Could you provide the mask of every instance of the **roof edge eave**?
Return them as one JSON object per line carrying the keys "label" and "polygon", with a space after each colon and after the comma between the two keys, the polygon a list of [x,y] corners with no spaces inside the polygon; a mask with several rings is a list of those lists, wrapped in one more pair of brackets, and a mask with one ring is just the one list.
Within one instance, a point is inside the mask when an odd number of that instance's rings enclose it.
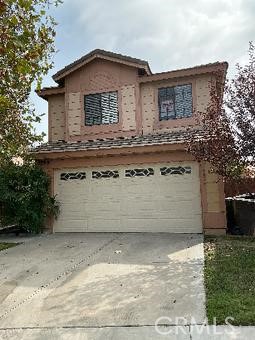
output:
{"label": "roof edge eave", "polygon": [[144,83],[163,80],[171,79],[176,78],[185,77],[203,74],[209,73],[213,73],[219,71],[223,71],[223,77],[225,78],[228,67],[228,63],[226,61],[222,62],[219,62],[208,64],[191,67],[190,68],[178,69],[170,71],[155,73],[151,75],[143,76],[138,79],[139,83]]}
{"label": "roof edge eave", "polygon": [[153,143],[145,145],[133,145],[117,146],[94,148],[80,149],[72,150],[74,149],[52,150],[40,151],[32,152],[36,159],[57,159],[83,157],[92,157],[92,156],[96,157],[102,154],[102,156],[111,154],[116,156],[124,154],[133,154],[137,153],[138,154],[145,153],[158,152],[160,148],[163,151],[186,151],[186,141],[176,141],[172,143],[167,142],[165,143]]}
{"label": "roof edge eave", "polygon": [[49,96],[56,94],[64,94],[65,92],[65,87],[61,87],[57,86],[55,87],[46,87],[42,88],[39,90],[35,90],[36,94],[40,97],[46,100],[47,100]]}

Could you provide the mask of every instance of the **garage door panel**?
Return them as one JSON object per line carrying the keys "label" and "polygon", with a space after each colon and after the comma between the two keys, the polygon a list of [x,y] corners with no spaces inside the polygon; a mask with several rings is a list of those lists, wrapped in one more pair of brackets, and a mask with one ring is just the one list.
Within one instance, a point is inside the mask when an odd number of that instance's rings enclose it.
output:
{"label": "garage door panel", "polygon": [[[129,227],[128,231],[132,232],[136,232],[137,230],[145,232],[169,232],[169,230],[174,233],[184,233],[182,232],[190,233],[188,232],[194,233],[192,232],[197,233],[197,224],[195,223],[190,223],[189,219],[187,220],[180,219],[176,219],[168,220],[170,219],[165,219],[151,218],[153,219],[147,218],[141,218],[137,219],[131,218],[126,220],[124,225],[122,227],[124,228],[126,224],[127,223]],[[199,222],[198,220],[197,218],[197,222]]]}
{"label": "garage door panel", "polygon": [[86,190],[85,186],[82,186],[77,189],[74,187],[67,188],[66,192],[65,190],[56,192],[57,197],[58,201],[63,202],[74,202],[74,200],[77,201],[77,199],[85,199],[87,194],[87,190]]}
{"label": "garage door panel", "polygon": [[148,211],[154,210],[156,208],[155,205],[157,205],[157,202],[153,202],[152,200],[149,200],[149,197],[146,197],[146,200],[139,200],[139,199],[135,201],[135,205],[134,203],[134,199],[126,199],[121,202],[121,206],[120,207],[123,212],[128,212],[131,214],[135,211],[139,211],[143,210]]}
{"label": "garage door panel", "polygon": [[110,218],[109,219],[105,218],[89,218],[88,221],[88,231],[92,232],[96,230],[98,232],[119,232],[121,228],[121,223],[120,219],[116,219]]}
{"label": "garage door panel", "polygon": [[60,215],[59,219],[77,219],[82,220],[86,219],[87,215],[88,215],[86,210],[81,206],[76,206],[75,208],[70,205],[65,205],[67,204],[60,206],[61,207],[60,211]]}
{"label": "garage door panel", "polygon": [[184,209],[176,204],[163,204],[158,203],[154,205],[149,201],[147,205],[145,202],[139,203],[135,205],[130,202],[125,205],[121,205],[121,209],[124,214],[128,216],[139,214],[139,216],[148,216],[148,214],[158,218],[162,217],[167,218],[172,218],[173,216],[178,217],[186,217],[193,218],[194,212],[198,211],[199,207],[197,203],[197,209],[193,209],[196,207],[192,203],[188,202],[185,209]]}
{"label": "garage door panel", "polygon": [[118,203],[121,199],[121,194],[119,194],[113,195],[115,194],[109,195],[105,194],[94,196],[96,195],[90,194],[92,195],[87,198],[91,201],[89,202],[114,202],[118,201]]}
{"label": "garage door panel", "polygon": [[169,211],[176,210],[174,211],[181,209],[182,212],[184,210],[183,207],[184,206],[185,206],[185,210],[193,212],[194,211],[196,212],[200,210],[200,202],[196,201],[197,200],[193,201],[186,199],[182,198],[177,202],[172,199],[171,200],[167,199],[163,200],[164,201],[157,202],[157,210],[160,211]]}
{"label": "garage door panel", "polygon": [[156,182],[161,185],[167,184],[167,185],[169,184],[175,189],[187,190],[187,188],[191,188],[194,187],[194,181],[192,181],[192,178],[189,178],[189,180],[186,180],[182,178],[179,178],[181,179],[177,181],[176,179],[171,177],[168,177],[163,179],[159,178],[160,179]]}
{"label": "garage door panel", "polygon": [[[199,190],[196,185],[195,183],[191,183],[189,182],[185,183],[185,182],[178,183],[174,182],[172,183],[169,181],[164,181],[162,182],[158,182],[157,185],[158,185],[158,189],[157,189],[160,194],[174,194],[172,193],[179,194],[197,194],[197,193]],[[171,186],[171,193],[169,190],[169,186]]]}
{"label": "garage door panel", "polygon": [[[200,210],[200,202],[197,202],[197,195],[192,195],[188,192],[187,195],[183,194],[169,194],[164,196],[164,199],[162,199],[162,195],[158,194],[149,194],[145,196],[140,193],[136,193],[138,194],[134,194],[130,197],[122,199],[122,205],[129,204],[130,204],[134,205],[134,201],[138,204],[143,204],[143,202],[152,202],[150,203],[154,206],[158,206],[157,207],[163,202],[164,206],[166,201],[168,205],[174,204],[178,201],[177,205],[178,204],[191,204],[190,206],[198,207]],[[192,201],[196,201],[193,204]]]}
{"label": "garage door panel", "polygon": [[197,201],[197,195],[188,193],[186,195],[184,194],[178,193],[171,196],[170,194],[166,195],[165,195],[164,199],[170,204],[175,202],[179,202],[180,206],[182,203],[182,207],[185,208],[185,204],[189,203],[187,202]]}
{"label": "garage door panel", "polygon": [[[152,232],[202,232],[200,187],[198,165],[194,162],[135,165],[96,168],[80,168],[55,171],[55,191],[61,204],[61,211],[59,219],[55,222],[54,231],[93,231],[104,232],[111,231]],[[73,175],[81,172],[86,174],[86,178],[80,179],[69,179],[61,180],[61,174],[69,171]],[[103,174],[110,169],[120,176],[116,178],[93,178],[94,174]],[[185,172],[185,166],[188,173],[178,174],[163,174],[161,169],[175,169]],[[126,172],[129,168],[128,177]]]}
{"label": "garage door panel", "polygon": [[[100,219],[104,220],[108,220],[115,219],[115,215],[117,217],[120,215],[118,214],[113,214],[113,212],[111,211],[102,211],[100,214]],[[97,217],[96,216],[99,214],[93,214],[95,215],[90,214],[86,216],[88,217],[86,218],[91,219],[89,218],[93,219]]]}
{"label": "garage door panel", "polygon": [[88,230],[88,224],[86,220],[85,221],[81,219],[63,219],[61,218],[56,221],[54,225],[54,232],[87,232]]}
{"label": "garage door panel", "polygon": [[72,191],[74,189],[80,191],[82,191],[82,186],[83,188],[86,184],[86,180],[80,181],[74,180],[76,181],[70,182],[72,181],[64,181],[60,180],[59,182],[58,189],[59,191],[64,193],[67,192]]}
{"label": "garage door panel", "polygon": [[147,228],[147,229],[154,226],[160,229],[160,227],[167,227],[169,230],[169,227],[173,225],[178,228],[182,228],[184,226],[197,226],[197,223],[199,223],[200,216],[198,215],[194,215],[194,220],[191,221],[190,218],[185,218],[178,216],[180,217],[170,219],[168,218],[160,218],[162,219],[156,218],[148,218],[143,217],[139,218],[128,218],[127,220],[129,223],[130,227],[131,227],[136,224],[138,228],[142,224],[143,228]]}
{"label": "garage door panel", "polygon": [[121,210],[120,209],[121,202],[116,202],[104,200],[102,201],[98,201],[90,202],[86,204],[86,211],[87,211],[89,215],[94,215],[98,213],[98,212],[103,213],[101,212],[106,212],[110,211],[112,213],[115,211]]}
{"label": "garage door panel", "polygon": [[188,175],[175,175],[163,176],[161,175],[159,179],[159,182],[169,182],[176,185],[176,184],[180,184],[185,183],[190,184],[192,179],[194,179],[194,176]]}
{"label": "garage door panel", "polygon": [[[149,213],[156,219],[170,219],[168,220],[175,219],[189,219],[193,220],[193,219],[195,215],[191,212],[186,210],[184,211],[179,210],[161,211],[154,210]],[[144,210],[140,209],[142,210],[134,210],[132,214],[132,212],[125,212],[123,215],[128,218],[132,218],[132,215],[134,216],[139,214],[139,218],[148,218],[149,211],[148,210]]]}
{"label": "garage door panel", "polygon": [[[159,195],[166,194],[174,194],[172,193],[180,194],[197,192],[199,191],[194,184],[188,183],[187,184],[183,183],[177,184],[175,183],[173,184],[169,182],[152,181],[144,184],[139,182],[135,185],[129,184],[126,185],[125,190],[128,193],[133,194],[142,193],[161,194]],[[171,190],[169,192],[169,186],[171,186]]]}
{"label": "garage door panel", "polygon": [[96,198],[97,196],[101,197],[102,195],[107,197],[114,196],[118,195],[118,191],[119,193],[121,189],[120,183],[117,185],[111,182],[105,183],[96,184],[96,186],[92,181],[91,186],[91,194],[95,196]]}
{"label": "garage door panel", "polygon": [[126,184],[123,188],[123,191],[127,194],[135,195],[140,194],[140,195],[149,194],[153,195],[152,194],[158,191],[156,183],[154,183],[151,181],[146,182],[142,182],[138,181],[137,183],[132,183],[126,182]]}

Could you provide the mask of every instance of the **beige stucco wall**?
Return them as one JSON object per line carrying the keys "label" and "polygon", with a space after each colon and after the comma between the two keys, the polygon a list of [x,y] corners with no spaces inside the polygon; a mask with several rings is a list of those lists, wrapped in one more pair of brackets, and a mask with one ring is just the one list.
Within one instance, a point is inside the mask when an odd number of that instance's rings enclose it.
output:
{"label": "beige stucco wall", "polygon": [[[95,60],[68,75],[65,80],[65,94],[53,95],[49,97],[49,132],[50,140],[55,140],[64,139],[72,141],[101,138],[110,138],[122,136],[127,137],[143,133],[144,134],[157,133],[184,129],[190,126],[198,125],[196,117],[197,113],[205,110],[209,101],[209,83],[212,78],[210,74],[206,74],[181,78],[177,78],[161,81],[152,81],[143,83],[139,83],[139,77],[136,69],[125,65],[103,60]],[[188,118],[165,121],[159,121],[158,98],[158,88],[162,87],[178,85],[192,83],[193,106],[194,112],[192,117]],[[87,94],[105,92],[110,91],[118,91],[119,121],[117,124],[91,126],[85,126],[84,97]]]}
{"label": "beige stucco wall", "polygon": [[201,76],[195,78],[195,93],[196,97],[195,102],[195,107],[194,107],[197,112],[204,112],[206,109],[209,103],[210,97],[210,82],[212,81],[212,77],[209,75],[199,75]]}
{"label": "beige stucco wall", "polygon": [[226,209],[225,204],[224,185],[222,179],[218,175],[214,173],[211,166],[207,163],[203,165],[203,170],[201,174],[201,181],[202,181],[205,193],[204,208],[204,227],[206,232],[212,234],[225,232],[226,226]]}
{"label": "beige stucco wall", "polygon": [[154,123],[156,120],[158,116],[156,112],[155,90],[155,86],[151,83],[141,85],[141,100],[142,120],[142,129],[144,134],[148,134],[152,132],[153,131]]}
{"label": "beige stucco wall", "polygon": [[48,101],[49,119],[49,129],[48,133],[50,141],[65,140],[65,99],[64,94],[56,94],[58,95],[53,95],[49,97]]}
{"label": "beige stucco wall", "polygon": [[67,101],[66,105],[67,109],[67,121],[68,125],[67,127],[69,136],[80,136],[81,134],[81,93],[79,92],[69,92],[66,96]]}
{"label": "beige stucco wall", "polygon": [[[155,132],[163,132],[184,129],[190,126],[198,125],[197,124],[196,116],[198,112],[203,112],[206,108],[209,102],[210,94],[209,82],[211,81],[211,75],[200,75],[200,76],[160,81],[150,82],[141,84],[141,98],[142,120],[142,129],[145,134]],[[170,87],[182,84],[192,84],[193,110],[194,110],[193,117],[159,122],[158,94],[158,89],[162,87]]]}
{"label": "beige stucco wall", "polygon": [[[139,110],[138,105],[139,90],[137,69],[122,64],[114,63],[110,61],[102,60],[95,60],[67,76],[65,82],[67,118],[66,140],[76,140],[102,138],[134,135],[138,133],[137,127],[138,114]],[[87,94],[100,93],[110,91],[118,91],[119,121],[117,124],[90,126],[85,126],[84,97]]]}
{"label": "beige stucco wall", "polygon": [[121,105],[122,119],[122,123],[123,131],[128,131],[135,130],[136,128],[136,104],[135,89],[135,85],[125,85],[120,88],[121,95]]}

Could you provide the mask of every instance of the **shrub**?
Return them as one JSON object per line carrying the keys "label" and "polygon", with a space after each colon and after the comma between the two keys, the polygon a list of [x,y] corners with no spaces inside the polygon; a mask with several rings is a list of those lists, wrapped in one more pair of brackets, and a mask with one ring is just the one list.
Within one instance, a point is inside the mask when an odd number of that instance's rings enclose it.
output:
{"label": "shrub", "polygon": [[0,168],[0,203],[2,207],[1,212],[1,221],[2,226],[15,225],[20,227],[24,230],[33,233],[40,233],[44,225],[46,218],[52,216],[57,217],[59,210],[59,208],[55,198],[50,196],[49,191],[50,180],[47,174],[38,165],[29,163],[30,164],[18,165],[12,163]]}

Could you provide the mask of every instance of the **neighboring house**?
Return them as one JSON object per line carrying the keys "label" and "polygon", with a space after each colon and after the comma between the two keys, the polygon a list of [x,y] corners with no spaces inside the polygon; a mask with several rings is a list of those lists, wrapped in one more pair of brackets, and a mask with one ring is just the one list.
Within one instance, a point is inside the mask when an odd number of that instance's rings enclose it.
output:
{"label": "neighboring house", "polygon": [[46,226],[56,232],[157,232],[190,233],[225,233],[226,222],[223,184],[204,162],[198,163],[184,148],[189,133],[186,127],[197,128],[196,112],[205,110],[209,100],[209,82],[220,72],[224,80],[226,74],[227,62],[203,65],[185,69],[153,74],[147,62],[137,59],[101,50],[95,50],[59,71],[52,77],[59,86],[41,89],[37,94],[47,100],[49,105],[49,142],[36,148],[36,157],[52,178],[52,192],[61,204],[61,211],[58,219]]}

